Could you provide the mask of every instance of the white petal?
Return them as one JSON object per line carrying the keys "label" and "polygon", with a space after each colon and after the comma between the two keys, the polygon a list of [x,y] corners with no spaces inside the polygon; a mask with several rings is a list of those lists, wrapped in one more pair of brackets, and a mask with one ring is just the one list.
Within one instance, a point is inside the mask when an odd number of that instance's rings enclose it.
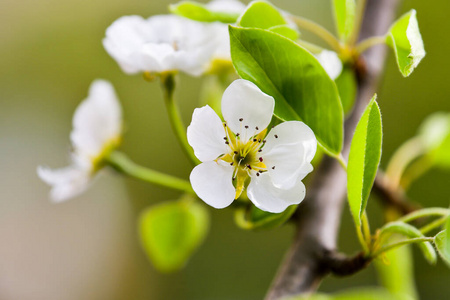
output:
{"label": "white petal", "polygon": [[190,175],[190,181],[193,188],[199,198],[209,205],[216,208],[223,208],[228,206],[233,202],[235,195],[235,189],[232,183],[233,167],[219,164],[213,161],[200,164],[193,169]]}
{"label": "white petal", "polygon": [[323,50],[323,51],[319,53],[316,57],[331,79],[335,80],[341,73],[343,68],[342,62],[336,52],[327,50]]}
{"label": "white petal", "polygon": [[85,191],[88,187],[91,179],[90,170],[80,168],[74,164],[65,168],[53,170],[45,167],[39,166],[37,170],[38,175],[41,179],[52,187],[50,194],[51,200],[55,202],[62,202],[78,195]]}
{"label": "white petal", "polygon": [[[244,138],[249,138],[263,130],[269,125],[273,114],[274,106],[274,98],[262,92],[256,85],[249,81],[241,79],[237,79],[224,92],[222,100],[222,113],[227,124],[234,133],[238,133]],[[244,128],[248,125],[248,129]]]}
{"label": "white petal", "polygon": [[119,138],[121,133],[122,119],[121,108],[116,95],[112,86],[109,82],[102,80],[97,80],[92,83],[90,88],[88,97],[79,105],[74,115],[73,122],[73,129],[71,133],[71,139],[75,152],[81,155],[85,155],[92,158],[98,156],[103,150],[105,146],[113,140]]}
{"label": "white petal", "polygon": [[216,12],[222,12],[240,14],[245,10],[246,6],[242,3],[240,1],[234,0],[214,0],[207,4],[206,7],[210,10]]}
{"label": "white petal", "polygon": [[226,153],[228,149],[224,139],[226,135],[222,122],[219,117],[209,105],[200,108],[196,108],[194,111],[191,123],[187,129],[187,136],[188,142],[194,150],[196,157],[203,162],[214,160],[221,155]]}
{"label": "white petal", "polygon": [[274,213],[279,213],[285,210],[289,205],[298,204],[304,199],[306,190],[304,185],[299,179],[291,189],[281,189],[274,186],[268,173],[266,172],[258,176],[253,176],[247,190],[247,194],[249,198],[255,206],[262,210]]}
{"label": "white petal", "polygon": [[278,125],[270,131],[266,137],[266,142],[262,150],[261,155],[274,184],[278,187],[283,188],[290,188],[295,185],[298,179],[302,179],[314,169],[310,163],[314,157],[317,147],[317,142],[313,132],[307,125],[302,122],[296,121],[289,121]]}

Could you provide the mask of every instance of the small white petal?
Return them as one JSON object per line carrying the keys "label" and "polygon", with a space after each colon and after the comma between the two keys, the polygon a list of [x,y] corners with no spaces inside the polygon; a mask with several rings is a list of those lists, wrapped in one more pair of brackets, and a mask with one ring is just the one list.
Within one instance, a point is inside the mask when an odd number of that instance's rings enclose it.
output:
{"label": "small white petal", "polygon": [[200,108],[196,108],[194,111],[191,123],[187,129],[187,136],[188,142],[194,150],[196,157],[203,162],[214,160],[221,155],[226,153],[228,150],[224,137],[226,137],[225,129],[224,129],[223,124],[219,117],[212,108],[207,105]]}
{"label": "small white petal", "polygon": [[219,164],[213,161],[200,164],[193,169],[190,175],[190,180],[192,187],[200,199],[201,199],[210,206],[220,209],[228,206],[233,202],[235,195],[235,189],[232,183],[233,167]]}
{"label": "small white petal", "polygon": [[67,167],[53,170],[45,167],[39,166],[37,170],[38,175],[41,179],[52,187],[50,194],[51,200],[55,202],[62,202],[78,195],[85,191],[88,187],[91,179],[90,170],[80,168],[76,165],[72,165]]}
{"label": "small white petal", "polygon": [[79,105],[74,115],[73,122],[73,129],[71,133],[71,139],[75,152],[80,155],[84,155],[93,158],[97,157],[104,149],[104,148],[111,140],[116,139],[121,135],[122,115],[121,108],[114,90],[112,86],[109,82],[102,80],[97,80],[92,83],[90,88],[88,97]]}
{"label": "small white petal", "polygon": [[218,12],[231,13],[240,14],[245,11],[246,6],[242,3],[240,1],[234,0],[215,0],[210,2],[205,6],[211,11]]}
{"label": "small white petal", "polygon": [[290,121],[279,124],[268,133],[266,137],[266,142],[262,150],[261,155],[263,158],[273,182],[277,187],[284,188],[290,188],[295,185],[298,179],[302,179],[314,169],[310,163],[316,152],[317,146],[317,142],[313,132],[307,125],[302,122],[296,121]]}
{"label": "small white petal", "polygon": [[253,176],[247,190],[247,194],[249,198],[255,206],[262,210],[274,213],[279,213],[284,211],[288,206],[301,203],[300,202],[304,199],[306,190],[304,185],[299,179],[291,189],[280,189],[273,185],[269,174],[266,172],[258,176]]}
{"label": "small white petal", "polygon": [[[238,133],[244,137],[249,138],[263,130],[269,125],[274,111],[274,98],[262,92],[256,85],[249,81],[242,79],[238,79],[233,82],[225,91],[222,98],[222,113],[227,124],[234,133]],[[244,128],[248,125],[248,129]]]}
{"label": "small white petal", "polygon": [[342,63],[339,57],[336,52],[327,50],[323,50],[323,51],[319,53],[316,57],[331,79],[334,80],[341,74],[343,67]]}

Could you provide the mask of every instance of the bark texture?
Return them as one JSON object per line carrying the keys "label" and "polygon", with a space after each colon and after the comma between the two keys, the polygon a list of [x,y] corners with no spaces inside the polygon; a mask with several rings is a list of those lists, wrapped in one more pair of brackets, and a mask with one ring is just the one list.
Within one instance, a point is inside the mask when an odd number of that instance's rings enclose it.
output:
{"label": "bark texture", "polygon": [[[308,190],[307,197],[298,208],[296,218],[297,232],[293,243],[285,258],[267,295],[265,300],[275,300],[294,295],[312,292],[316,290],[323,277],[330,273],[341,275],[351,274],[365,267],[368,263],[361,254],[352,258],[348,258],[337,253],[336,248],[337,237],[346,189],[346,174],[336,160],[326,157],[319,166]],[[357,99],[353,113],[345,123],[345,133],[343,154],[347,159],[351,141],[356,125],[366,106],[376,90],[384,65],[387,50],[385,46],[377,46],[366,52],[358,66],[359,74]],[[395,18],[398,5],[401,0],[368,0],[360,35],[360,39],[385,34]]]}

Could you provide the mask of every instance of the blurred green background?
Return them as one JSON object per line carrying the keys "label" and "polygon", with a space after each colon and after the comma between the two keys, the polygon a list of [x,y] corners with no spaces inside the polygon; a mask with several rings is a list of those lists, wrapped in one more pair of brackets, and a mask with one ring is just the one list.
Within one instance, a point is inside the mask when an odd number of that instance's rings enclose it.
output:
{"label": "blurred green background", "polygon": [[[100,0],[80,1],[58,0],[2,0],[0,4],[0,184],[0,299],[11,300],[65,299],[262,299],[291,240],[293,230],[290,226],[266,232],[245,232],[234,225],[231,210],[212,210],[212,229],[204,245],[194,256],[184,271],[170,275],[159,274],[149,263],[139,248],[135,221],[139,211],[151,204],[179,197],[178,193],[151,186],[106,171],[83,196],[58,205],[50,204],[48,197],[49,188],[36,176],[36,167],[41,164],[59,168],[67,164],[72,115],[79,102],[85,98],[91,81],[96,78],[108,79],[114,84],[124,108],[126,128],[122,149],[140,163],[187,179],[190,168],[170,130],[158,84],[145,82],[140,76],[125,76],[104,50],[101,43],[106,28],[118,17],[129,14],[148,16],[167,12],[168,1],[130,0]],[[422,119],[430,113],[439,110],[450,111],[450,86],[447,73],[450,24],[448,17],[450,2],[446,0],[425,1],[404,0],[401,12],[416,8],[428,55],[411,77],[403,80],[397,69],[391,53],[387,63],[387,71],[379,91],[379,99],[384,121],[383,165],[397,147],[415,132]],[[440,262],[435,268],[428,265],[414,248],[416,278],[421,299],[448,299],[450,292],[450,271]],[[448,206],[450,173],[434,169],[412,188],[410,197],[424,206]],[[329,0],[282,0],[273,2],[281,8],[318,21],[331,29],[333,25]],[[198,103],[201,80],[181,76],[177,93],[187,124],[193,109]],[[375,285],[377,281],[373,266],[364,271],[346,279],[327,278],[321,287],[322,291],[334,291],[353,286]],[[358,250],[351,218],[345,207],[340,240],[341,250],[352,253]],[[369,205],[372,223],[381,224],[380,206],[373,200]]]}

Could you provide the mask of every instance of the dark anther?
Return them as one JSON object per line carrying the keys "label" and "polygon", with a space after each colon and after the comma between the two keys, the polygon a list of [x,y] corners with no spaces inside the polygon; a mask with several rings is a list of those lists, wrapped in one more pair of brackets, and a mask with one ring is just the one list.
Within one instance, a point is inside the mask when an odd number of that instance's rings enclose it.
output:
{"label": "dark anther", "polygon": [[240,133],[238,133],[237,132],[236,137],[239,137],[240,135]]}
{"label": "dark anther", "polygon": [[238,154],[238,152],[236,151],[234,151],[234,154]]}
{"label": "dark anther", "polygon": [[228,145],[230,143],[227,141],[224,143]]}
{"label": "dark anther", "polygon": [[245,128],[248,129],[250,127],[246,125]]}
{"label": "dark anther", "polygon": [[266,140],[263,140],[263,143],[266,143]]}
{"label": "dark anther", "polygon": [[274,138],[278,138],[278,135],[275,134],[274,136],[276,137]]}
{"label": "dark anther", "polygon": [[242,122],[243,120],[243,118],[240,118],[239,121]]}
{"label": "dark anther", "polygon": [[258,176],[260,176],[260,174],[258,173],[255,174]]}
{"label": "dark anther", "polygon": [[253,142],[256,142],[257,141],[256,137],[254,140],[253,138]]}
{"label": "dark anther", "polygon": [[234,177],[232,178],[233,182],[236,178]]}
{"label": "dark anther", "polygon": [[225,140],[227,140],[227,137],[222,138]]}
{"label": "dark anther", "polygon": [[272,169],[275,169],[275,166],[273,166]]}
{"label": "dark anther", "polygon": [[261,139],[260,140],[259,138],[258,143],[261,143]]}
{"label": "dark anther", "polygon": [[227,127],[227,125],[228,124],[224,123],[224,127]]}
{"label": "dark anther", "polygon": [[249,165],[248,163],[247,168],[252,169],[250,163]]}
{"label": "dark anther", "polygon": [[259,161],[262,162],[263,160],[263,158],[261,157],[259,157]]}
{"label": "dark anther", "polygon": [[258,152],[262,152],[262,149],[259,149]]}
{"label": "dark anther", "polygon": [[256,126],[255,129],[258,130],[260,129]]}
{"label": "dark anther", "polygon": [[230,166],[233,166],[234,162],[232,162],[231,161]]}

